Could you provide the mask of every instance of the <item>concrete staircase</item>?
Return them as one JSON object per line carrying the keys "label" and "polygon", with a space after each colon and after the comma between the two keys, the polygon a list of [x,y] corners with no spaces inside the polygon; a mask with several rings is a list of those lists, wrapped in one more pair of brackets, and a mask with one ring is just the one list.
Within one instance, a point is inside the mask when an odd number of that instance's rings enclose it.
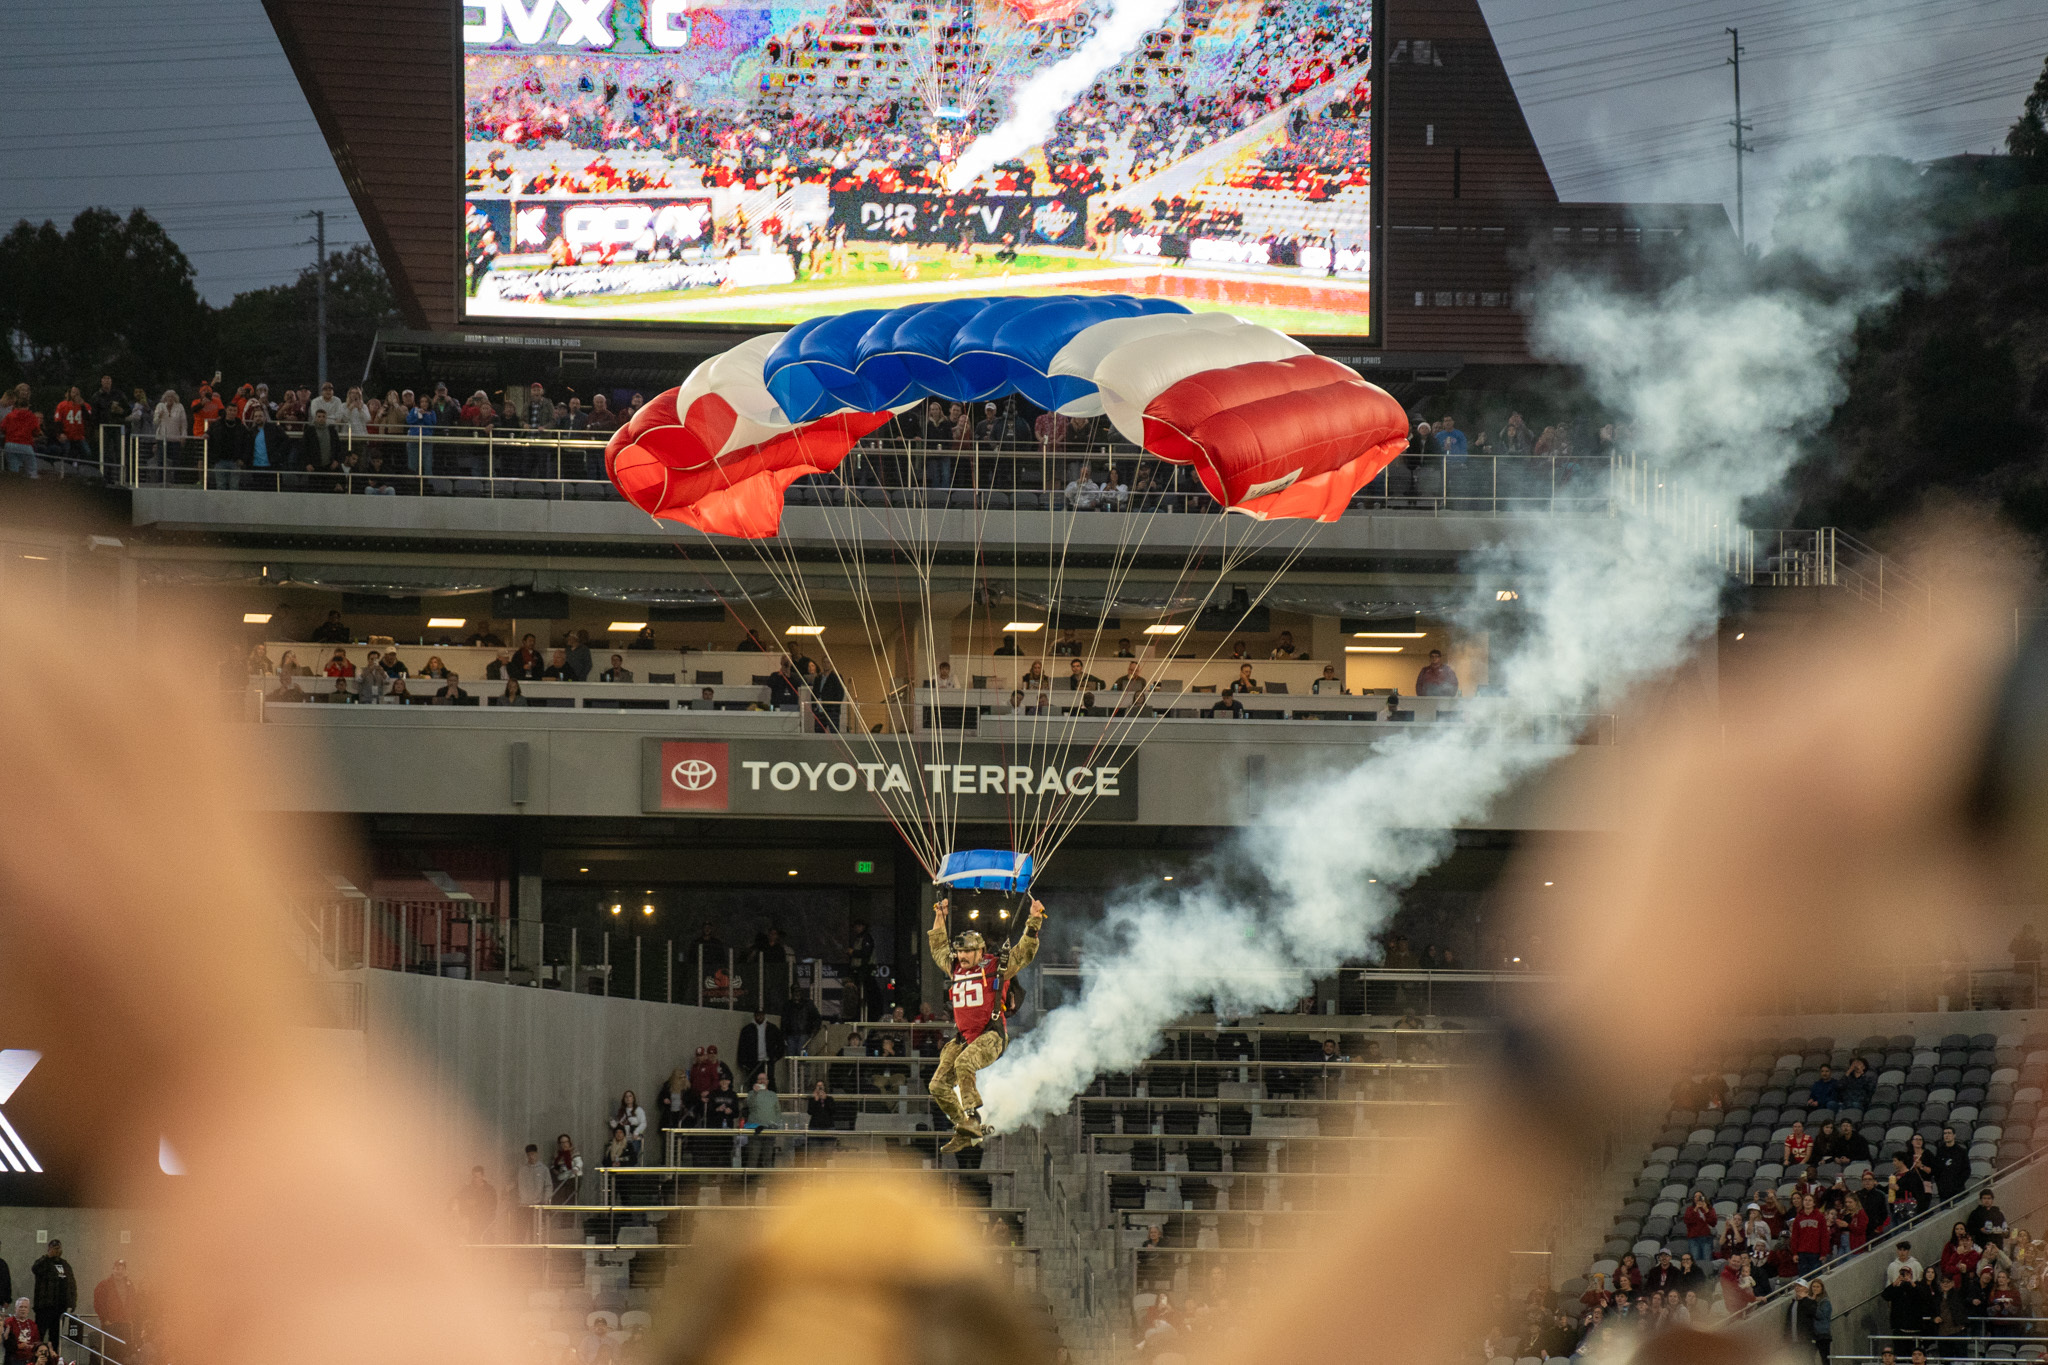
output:
{"label": "concrete staircase", "polygon": [[1032,1243],[1040,1248],[1038,1290],[1058,1339],[1081,1365],[1105,1365],[1125,1357],[1132,1342],[1117,1262],[1120,1252],[1112,1231],[1093,1215],[1088,1198],[1090,1179],[1086,1159],[1077,1151],[1071,1126],[1055,1118],[1048,1127],[1004,1135],[990,1142],[990,1163],[1017,1170],[1016,1195],[1025,1210]]}

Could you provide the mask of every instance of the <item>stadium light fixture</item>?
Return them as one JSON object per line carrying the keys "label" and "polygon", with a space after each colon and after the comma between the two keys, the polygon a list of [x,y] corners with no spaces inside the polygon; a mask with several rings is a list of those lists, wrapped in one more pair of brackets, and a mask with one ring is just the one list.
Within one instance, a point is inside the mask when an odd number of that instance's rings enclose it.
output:
{"label": "stadium light fixture", "polygon": [[1745,638],[1746,632],[1738,632],[1736,636],[1734,637],[1736,641],[1740,641]]}
{"label": "stadium light fixture", "polygon": [[1405,652],[1402,646],[1355,646],[1345,646],[1345,653],[1366,653],[1399,654]]}
{"label": "stadium light fixture", "polygon": [[1517,591],[1510,589],[1501,589],[1496,592],[1495,600],[1501,602],[1514,601],[1520,599]]}
{"label": "stadium light fixture", "polygon": [[1426,637],[1427,632],[1421,631],[1400,632],[1384,631],[1362,631],[1353,633],[1353,639],[1421,639]]}
{"label": "stadium light fixture", "polygon": [[269,624],[273,617],[273,613],[267,612],[245,612],[241,618],[244,625],[262,625]]}
{"label": "stadium light fixture", "polygon": [[655,906],[652,902],[643,904],[642,909],[643,916],[652,917],[655,913]]}
{"label": "stadium light fixture", "polygon": [[608,632],[614,633],[637,632],[646,627],[647,621],[611,621],[607,627]]}
{"label": "stadium light fixture", "polygon": [[1007,633],[1036,633],[1044,628],[1044,622],[1018,621],[1008,622],[1002,629]]}
{"label": "stadium light fixture", "polygon": [[586,874],[591,870],[587,866],[578,868],[579,873]]}
{"label": "stadium light fixture", "polygon": [[786,872],[788,876],[794,877],[799,875],[799,869],[790,869]]}
{"label": "stadium light fixture", "polygon": [[618,916],[622,914],[622,905],[618,903],[614,903],[610,908],[610,913],[614,916]]}
{"label": "stadium light fixture", "polygon": [[799,637],[819,637],[825,633],[825,627],[821,625],[800,624],[787,627],[784,633],[788,636]]}
{"label": "stadium light fixture", "polygon": [[433,629],[459,629],[465,626],[467,618],[447,617],[431,617],[428,622],[428,628]]}
{"label": "stadium light fixture", "polygon": [[50,556],[38,554],[24,553],[20,556],[23,560],[37,561],[47,561]]}
{"label": "stadium light fixture", "polygon": [[1147,635],[1177,635],[1185,631],[1186,626],[1179,624],[1154,624],[1144,628],[1143,633]]}

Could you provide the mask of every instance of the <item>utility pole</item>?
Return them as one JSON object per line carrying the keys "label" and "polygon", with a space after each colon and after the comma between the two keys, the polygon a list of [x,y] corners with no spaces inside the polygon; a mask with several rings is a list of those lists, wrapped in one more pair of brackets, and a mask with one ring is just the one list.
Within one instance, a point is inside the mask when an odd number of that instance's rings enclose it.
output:
{"label": "utility pole", "polygon": [[316,236],[309,244],[316,246],[316,332],[317,338],[316,383],[324,386],[328,381],[327,339],[328,335],[326,302],[327,274],[324,211],[312,210],[299,216],[314,218],[316,225]]}
{"label": "utility pole", "polygon": [[1729,26],[1726,30],[1731,39],[1731,55],[1728,62],[1733,72],[1734,116],[1730,123],[1735,133],[1730,145],[1736,153],[1736,211],[1739,244],[1746,250],[1746,236],[1743,157],[1754,150],[1754,146],[1745,140],[1744,134],[1752,130],[1751,125],[1743,120],[1740,81],[1740,60],[1744,50],[1739,43],[1738,29]]}

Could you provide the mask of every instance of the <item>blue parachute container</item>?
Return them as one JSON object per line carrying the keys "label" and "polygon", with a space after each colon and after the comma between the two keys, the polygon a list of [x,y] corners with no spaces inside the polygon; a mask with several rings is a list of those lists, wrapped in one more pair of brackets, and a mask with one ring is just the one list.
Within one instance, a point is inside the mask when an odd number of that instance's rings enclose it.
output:
{"label": "blue parachute container", "polygon": [[1021,894],[1028,891],[1033,873],[1033,861],[1031,855],[997,850],[963,850],[946,855],[934,880],[937,884],[959,890],[985,890],[1006,891]]}

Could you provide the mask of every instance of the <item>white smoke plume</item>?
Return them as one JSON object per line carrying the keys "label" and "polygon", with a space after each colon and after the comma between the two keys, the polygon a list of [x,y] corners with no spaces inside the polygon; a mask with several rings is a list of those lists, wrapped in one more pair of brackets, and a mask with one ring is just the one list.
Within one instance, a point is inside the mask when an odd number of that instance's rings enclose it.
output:
{"label": "white smoke plume", "polygon": [[[1051,1012],[981,1077],[985,1118],[1002,1130],[1060,1111],[1098,1072],[1130,1068],[1151,1053],[1162,1027],[1213,997],[1230,1013],[1285,1007],[1342,960],[1368,955],[1404,889],[1450,851],[1452,827],[1481,818],[1498,798],[1558,754],[1553,746],[1487,739],[1448,725],[1380,744],[1353,769],[1295,794],[1299,803],[1270,810],[1229,844],[1202,885],[1178,893],[1159,884],[1118,894],[1085,948],[1079,998]],[[1695,496],[1728,507],[1774,489],[1795,456],[1797,440],[1822,424],[1843,393],[1842,366],[1858,318],[1886,302],[1908,243],[1863,228],[1911,217],[1873,210],[1872,168],[1850,165],[1825,178],[1778,225],[1779,257],[1798,256],[1801,268],[1709,267],[1652,297],[1622,295],[1595,283],[1558,278],[1540,289],[1534,311],[1538,349],[1577,368],[1606,408],[1635,427],[1638,447]],[[1724,568],[1653,517],[1632,511],[1621,516],[1543,519],[1521,562],[1548,565],[1539,575],[1522,569],[1520,638],[1495,651],[1491,666],[1520,711],[1532,716],[1608,710],[1628,688],[1677,666],[1715,624]],[[1498,609],[1490,591],[1460,616],[1462,626],[1480,629]],[[1838,249],[1860,238],[1860,255]]]}
{"label": "white smoke plume", "polygon": [[967,146],[946,176],[949,190],[960,191],[1000,163],[1041,144],[1052,132],[1060,114],[1104,72],[1116,66],[1139,44],[1145,34],[1165,22],[1177,8],[1180,0],[1111,0],[1106,13],[1098,18],[1090,36],[1068,56],[1039,71],[1017,87],[1012,96],[1010,115],[993,129]]}

